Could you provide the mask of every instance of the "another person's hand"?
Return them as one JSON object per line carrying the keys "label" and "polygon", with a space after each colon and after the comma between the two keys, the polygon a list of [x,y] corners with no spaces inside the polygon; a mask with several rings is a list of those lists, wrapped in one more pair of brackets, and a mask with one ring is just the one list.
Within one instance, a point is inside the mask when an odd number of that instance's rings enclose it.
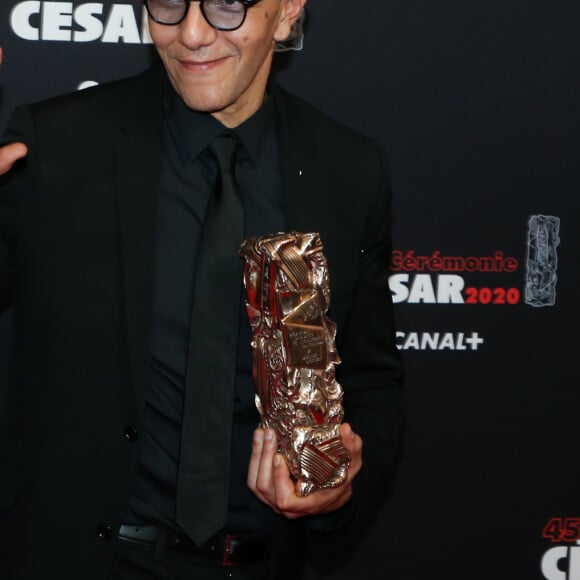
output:
{"label": "another person's hand", "polygon": [[275,432],[271,429],[259,429],[255,430],[247,482],[249,487],[258,498],[274,510],[290,519],[294,519],[310,515],[328,513],[336,510],[343,506],[350,498],[352,494],[352,481],[361,468],[362,464],[362,439],[354,433],[348,423],[344,423],[341,427],[341,436],[344,444],[351,455],[351,461],[346,482],[337,488],[318,490],[305,497],[296,496],[294,485],[284,458],[281,454],[277,453],[277,442]]}
{"label": "another person's hand", "polygon": [[0,175],[2,175],[10,170],[13,164],[18,160],[26,156],[27,152],[27,149],[25,145],[21,143],[15,143],[0,147]]}
{"label": "another person's hand", "polygon": [[[26,146],[22,143],[15,143],[0,147],[0,175],[1,175],[9,171],[14,163],[18,160],[26,156],[27,152]],[[0,63],[1,65],[3,54],[2,47],[0,50]]]}

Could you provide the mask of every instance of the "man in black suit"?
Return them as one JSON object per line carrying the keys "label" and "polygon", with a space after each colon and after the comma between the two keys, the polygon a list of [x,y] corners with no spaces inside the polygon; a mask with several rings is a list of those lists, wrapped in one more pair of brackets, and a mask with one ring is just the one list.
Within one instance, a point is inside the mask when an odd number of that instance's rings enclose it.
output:
{"label": "man in black suit", "polygon": [[[9,140],[27,143],[29,157],[6,176],[0,194],[0,290],[15,299],[14,384],[4,396],[0,444],[0,577],[12,580],[138,578],[266,578],[270,573],[270,540],[284,522],[300,525],[301,535],[320,538],[349,524],[358,508],[351,489],[362,464],[362,438],[365,442],[365,468],[358,480],[380,489],[395,464],[401,420],[400,363],[396,350],[387,281],[389,249],[389,187],[382,157],[374,143],[349,130],[268,81],[275,42],[286,39],[306,0],[204,0],[200,2],[148,0],[151,35],[163,64],[139,76],[17,110],[7,133]],[[228,487],[226,515],[210,538],[199,540],[184,522],[198,517],[196,513],[184,514],[176,497],[184,453],[198,453],[205,444],[181,439],[185,396],[195,385],[196,370],[188,367],[188,342],[197,322],[190,318],[196,259],[201,246],[205,210],[218,172],[210,145],[225,132],[237,141],[235,171],[245,210],[244,237],[282,231],[319,231],[329,264],[332,298],[330,317],[338,324],[337,347],[343,361],[338,369],[348,421],[340,431],[352,459],[346,484],[298,498],[272,431],[258,429],[251,385],[249,330],[243,322],[239,325],[232,403],[223,421],[231,426],[228,479],[214,484]],[[26,152],[20,145],[0,150],[0,173]]]}

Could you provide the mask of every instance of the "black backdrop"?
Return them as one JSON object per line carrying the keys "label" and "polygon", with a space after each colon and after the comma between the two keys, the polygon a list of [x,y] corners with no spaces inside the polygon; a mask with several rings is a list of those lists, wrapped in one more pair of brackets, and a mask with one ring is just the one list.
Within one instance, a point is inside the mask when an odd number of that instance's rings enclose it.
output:
{"label": "black backdrop", "polygon": [[[373,577],[400,580],[436,579],[580,580],[580,523],[578,454],[580,397],[577,364],[578,289],[580,109],[580,8],[575,0],[486,0],[351,2],[344,0],[310,0],[304,51],[279,58],[277,75],[282,84],[381,142],[389,153],[395,197],[393,289],[401,345],[407,366],[408,427],[401,470],[393,491],[350,563],[331,578]],[[0,76],[0,129],[16,103],[74,90],[84,81],[104,82],[145,68],[152,52],[141,26],[141,7],[128,1],[93,3],[91,19],[83,2],[3,1],[0,10],[0,42],[6,53]],[[0,367],[6,367],[8,315],[0,321]]]}

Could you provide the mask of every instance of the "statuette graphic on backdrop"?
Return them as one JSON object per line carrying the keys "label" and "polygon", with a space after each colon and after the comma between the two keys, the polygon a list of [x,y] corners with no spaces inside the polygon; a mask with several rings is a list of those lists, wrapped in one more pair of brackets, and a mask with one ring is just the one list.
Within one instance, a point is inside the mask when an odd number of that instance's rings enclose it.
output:
{"label": "statuette graphic on backdrop", "polygon": [[560,221],[558,217],[538,214],[530,216],[528,223],[528,250],[526,275],[525,298],[526,304],[536,307],[553,306],[556,301],[556,294],[558,259],[557,248],[560,243]]}
{"label": "statuette graphic on backdrop", "polygon": [[330,301],[327,263],[322,251],[323,247],[318,234],[293,232],[246,240],[241,246],[240,253],[246,261],[244,279],[247,295],[246,307],[252,332],[253,369],[257,406],[262,418],[262,425],[276,430],[280,451],[285,455],[297,495],[307,495],[316,489],[336,487],[345,481],[351,457],[341,441],[339,430],[343,416],[342,389],[335,378],[335,367],[340,361],[335,345],[336,326],[326,315]]}

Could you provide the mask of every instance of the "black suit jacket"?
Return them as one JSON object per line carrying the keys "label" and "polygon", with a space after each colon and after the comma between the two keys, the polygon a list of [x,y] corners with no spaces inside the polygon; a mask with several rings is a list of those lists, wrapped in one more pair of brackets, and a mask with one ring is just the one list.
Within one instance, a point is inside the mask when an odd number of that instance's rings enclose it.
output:
{"label": "black suit jacket", "polygon": [[[0,577],[5,580],[78,579],[79,571],[86,580],[103,578],[112,554],[112,540],[125,512],[136,468],[135,443],[141,420],[147,366],[155,208],[161,156],[162,98],[161,73],[156,68],[139,76],[20,109],[12,120],[9,137],[22,138],[30,147],[29,159],[0,187],[0,286],[15,290],[14,386],[4,390],[0,432]],[[347,418],[365,441],[365,465],[360,480],[376,487],[387,486],[383,477],[393,466],[398,448],[401,419],[400,363],[395,347],[387,274],[389,254],[389,192],[382,156],[374,143],[330,119],[297,98],[277,88],[285,207],[292,230],[321,232],[331,276],[332,303],[329,315],[338,325],[337,346],[342,359],[337,375],[344,389]]]}

